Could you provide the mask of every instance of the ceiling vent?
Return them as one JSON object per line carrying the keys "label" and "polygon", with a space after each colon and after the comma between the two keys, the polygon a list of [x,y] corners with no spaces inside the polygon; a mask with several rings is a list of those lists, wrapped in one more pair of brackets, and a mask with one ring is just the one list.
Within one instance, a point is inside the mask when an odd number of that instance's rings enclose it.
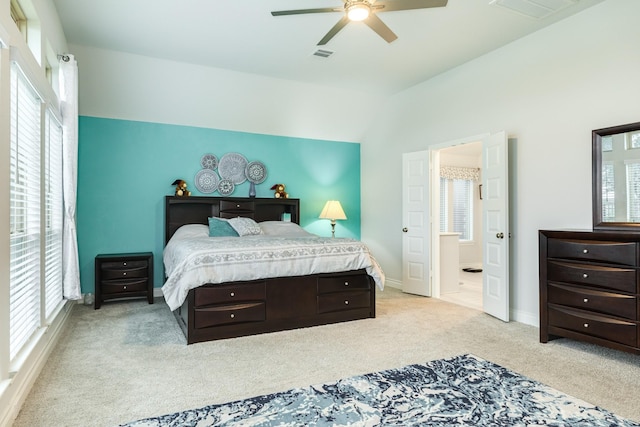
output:
{"label": "ceiling vent", "polygon": [[318,49],[312,53],[314,54],[312,55],[324,58],[327,58],[334,54],[334,51],[332,51],[324,49]]}
{"label": "ceiling vent", "polygon": [[490,4],[498,5],[526,16],[536,19],[543,19],[565,8],[576,4],[578,0],[490,0]]}

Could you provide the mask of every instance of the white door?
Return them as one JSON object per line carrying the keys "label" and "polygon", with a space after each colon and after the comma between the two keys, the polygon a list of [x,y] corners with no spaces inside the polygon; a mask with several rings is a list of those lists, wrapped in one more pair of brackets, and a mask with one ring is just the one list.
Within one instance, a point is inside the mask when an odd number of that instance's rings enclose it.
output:
{"label": "white door", "polygon": [[402,288],[403,292],[427,296],[431,296],[429,256],[430,238],[429,213],[429,150],[403,154],[403,214]]}
{"label": "white door", "polygon": [[509,227],[508,204],[508,153],[507,140],[505,132],[500,132],[483,139],[483,165],[482,169],[483,201],[483,310],[487,313],[504,321],[509,321]]}

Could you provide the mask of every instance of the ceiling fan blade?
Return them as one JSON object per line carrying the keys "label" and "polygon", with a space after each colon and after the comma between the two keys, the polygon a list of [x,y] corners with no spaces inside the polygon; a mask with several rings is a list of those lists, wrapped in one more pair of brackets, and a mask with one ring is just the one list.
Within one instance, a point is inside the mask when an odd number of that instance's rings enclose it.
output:
{"label": "ceiling fan blade", "polygon": [[344,10],[343,8],[316,8],[314,9],[305,9],[295,10],[273,11],[271,12],[272,16],[296,15],[299,14],[319,13],[334,12],[340,12]]}
{"label": "ceiling fan blade", "polygon": [[381,0],[375,2],[374,6],[378,12],[405,10],[440,7],[447,6],[448,0]]}
{"label": "ceiling fan blade", "polygon": [[372,29],[386,41],[390,43],[398,38],[396,34],[381,20],[377,16],[376,14],[371,14],[368,18],[362,21]]}
{"label": "ceiling fan blade", "polygon": [[331,29],[317,44],[318,45],[324,45],[328,43],[340,30],[346,26],[349,21],[349,19],[346,15],[339,21]]}

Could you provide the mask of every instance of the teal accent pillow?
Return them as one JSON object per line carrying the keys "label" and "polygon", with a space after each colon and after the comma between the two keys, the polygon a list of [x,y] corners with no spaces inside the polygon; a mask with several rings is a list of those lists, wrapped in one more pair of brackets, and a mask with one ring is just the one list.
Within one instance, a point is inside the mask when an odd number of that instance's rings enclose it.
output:
{"label": "teal accent pillow", "polygon": [[227,236],[238,237],[239,235],[229,223],[227,220],[215,217],[208,217],[209,227],[209,237],[222,237]]}

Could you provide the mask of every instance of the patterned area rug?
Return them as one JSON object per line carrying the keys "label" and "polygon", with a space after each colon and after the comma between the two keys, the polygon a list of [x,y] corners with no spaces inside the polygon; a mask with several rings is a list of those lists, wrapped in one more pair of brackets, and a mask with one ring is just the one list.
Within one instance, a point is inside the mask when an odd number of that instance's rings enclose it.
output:
{"label": "patterned area rug", "polygon": [[128,427],[173,426],[386,426],[569,426],[636,426],[640,425],[524,377],[507,369],[472,355],[463,355],[349,378],[330,383],[261,396],[137,421],[123,425]]}

